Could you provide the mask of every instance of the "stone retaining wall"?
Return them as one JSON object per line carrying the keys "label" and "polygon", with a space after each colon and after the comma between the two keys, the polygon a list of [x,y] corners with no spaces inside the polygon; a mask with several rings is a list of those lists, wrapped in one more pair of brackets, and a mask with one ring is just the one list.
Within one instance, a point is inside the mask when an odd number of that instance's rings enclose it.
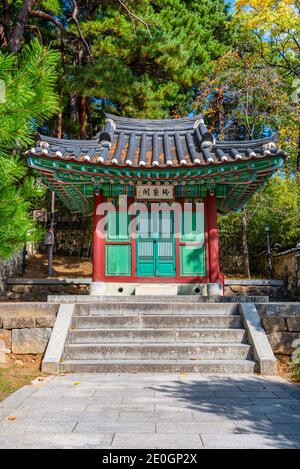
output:
{"label": "stone retaining wall", "polygon": [[300,248],[298,249],[295,248],[282,254],[278,254],[273,257],[273,276],[276,278],[285,280],[287,284],[287,297],[293,300],[300,301]]}
{"label": "stone retaining wall", "polygon": [[47,301],[47,297],[50,295],[89,295],[89,285],[81,284],[76,284],[74,285],[68,284],[45,285],[37,284],[34,285],[8,285],[7,292],[6,296],[9,301],[21,302],[26,301],[30,302],[43,301]]}
{"label": "stone retaining wall", "polygon": [[300,339],[300,303],[271,303],[267,304],[260,304],[256,306],[258,310],[270,343],[275,354],[291,355],[296,348],[292,346],[295,341]]}
{"label": "stone retaining wall", "polygon": [[19,275],[21,274],[22,264],[22,253],[18,253],[10,259],[8,260],[1,260],[0,263],[0,297],[5,295],[5,294],[7,290],[7,286],[6,282],[8,277]]}
{"label": "stone retaining wall", "polygon": [[[91,279],[84,278],[68,279],[41,279],[11,278],[9,282],[7,294],[7,300],[16,302],[25,301],[33,302],[40,301],[47,301],[47,296],[64,296],[73,295],[80,296],[89,294],[89,286]],[[283,281],[269,280],[225,280],[225,296],[247,296],[252,297],[265,296],[269,296],[271,301],[275,301],[284,300],[286,289]],[[112,284],[117,290],[118,284]]]}
{"label": "stone retaining wall", "polygon": [[286,291],[286,287],[281,285],[261,285],[255,284],[255,280],[252,285],[234,284],[224,285],[224,295],[227,296],[269,296],[270,301],[276,301],[283,300],[287,297]]}
{"label": "stone retaining wall", "polygon": [[4,355],[3,352],[19,355],[32,354],[40,354],[45,352],[58,311],[59,305],[42,303],[28,304],[20,304],[0,303],[0,357]]}

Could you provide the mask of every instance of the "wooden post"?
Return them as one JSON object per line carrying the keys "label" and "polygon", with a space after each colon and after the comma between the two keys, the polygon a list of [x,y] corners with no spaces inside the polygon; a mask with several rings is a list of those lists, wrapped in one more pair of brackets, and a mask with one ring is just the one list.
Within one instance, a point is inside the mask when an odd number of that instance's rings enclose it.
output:
{"label": "wooden post", "polygon": [[209,255],[209,266],[210,270],[209,275],[211,283],[222,283],[220,271],[219,256],[219,242],[218,237],[217,214],[216,199],[215,195],[211,195],[206,198],[206,204],[208,227]]}
{"label": "wooden post", "polygon": [[50,216],[51,222],[49,232],[51,240],[50,241],[48,245],[48,274],[49,276],[53,274],[53,258],[54,238],[54,224],[55,204],[55,193],[53,190],[51,193],[51,209]]}
{"label": "wooden post", "polygon": [[243,209],[242,223],[243,225],[243,233],[242,237],[243,249],[244,264],[245,276],[250,279],[250,264],[249,259],[248,238],[248,225],[247,210],[245,206]]}
{"label": "wooden post", "polygon": [[104,234],[99,232],[99,225],[101,221],[105,216],[105,214],[97,215],[97,209],[99,205],[103,202],[103,197],[102,192],[99,194],[94,194],[94,211],[93,218],[94,216],[93,239],[93,282],[103,282],[105,275],[105,241]]}

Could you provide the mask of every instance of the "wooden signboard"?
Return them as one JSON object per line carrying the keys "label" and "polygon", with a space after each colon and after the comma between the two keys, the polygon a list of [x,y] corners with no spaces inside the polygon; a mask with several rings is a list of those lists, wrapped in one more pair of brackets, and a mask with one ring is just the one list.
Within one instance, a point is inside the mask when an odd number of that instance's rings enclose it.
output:
{"label": "wooden signboard", "polygon": [[141,185],[136,187],[136,199],[141,200],[170,200],[174,199],[174,187],[171,185],[162,185],[158,186],[154,185]]}

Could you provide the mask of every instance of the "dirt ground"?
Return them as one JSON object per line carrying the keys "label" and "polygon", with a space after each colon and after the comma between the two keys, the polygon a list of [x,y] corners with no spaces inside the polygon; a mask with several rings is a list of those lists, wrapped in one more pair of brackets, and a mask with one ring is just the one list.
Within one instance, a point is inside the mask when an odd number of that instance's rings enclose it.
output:
{"label": "dirt ground", "polygon": [[[71,278],[82,277],[92,277],[92,264],[91,260],[87,259],[81,259],[77,257],[72,257],[54,256],[53,261],[53,274],[50,278],[61,277]],[[31,278],[49,278],[47,270],[48,268],[48,259],[46,254],[37,254],[27,259],[27,266],[26,271],[24,277]]]}
{"label": "dirt ground", "polygon": [[[65,277],[69,278],[84,277],[92,277],[92,261],[89,259],[74,257],[68,257],[55,255],[53,259],[53,268],[54,274],[50,277]],[[36,254],[29,258],[28,257],[26,271],[24,276],[32,278],[48,278],[47,267],[48,269],[48,259],[47,254]],[[237,275],[225,275],[225,279],[246,279],[245,276],[239,274]],[[251,279],[262,278],[258,276],[253,276]]]}
{"label": "dirt ground", "polygon": [[[283,378],[291,382],[296,382],[293,378],[291,371],[291,359],[290,357],[285,355],[281,355],[276,357],[278,361],[278,374]],[[300,387],[300,381],[298,381],[299,385]]]}
{"label": "dirt ground", "polygon": [[24,355],[9,355],[7,358],[7,363],[0,366],[0,401],[3,400],[18,389],[25,385],[30,384],[32,380],[36,379],[36,378],[45,376],[40,370],[42,355],[22,356]]}

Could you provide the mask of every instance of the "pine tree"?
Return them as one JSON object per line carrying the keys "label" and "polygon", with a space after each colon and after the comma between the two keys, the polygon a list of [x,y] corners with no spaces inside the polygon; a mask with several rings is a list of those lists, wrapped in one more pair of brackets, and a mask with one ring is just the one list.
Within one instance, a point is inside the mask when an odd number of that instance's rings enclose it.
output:
{"label": "pine tree", "polygon": [[147,28],[142,22],[132,19],[118,8],[115,2],[105,2],[99,6],[93,18],[83,15],[79,22],[82,33],[89,43],[94,61],[69,70],[68,82],[65,86],[77,94],[97,98],[99,107],[111,110],[115,112],[134,117],[162,118],[170,116],[183,115],[192,110],[194,90],[212,67],[212,61],[222,54],[229,39],[229,34],[226,30],[226,22],[229,18],[223,0],[204,0],[200,2],[191,0],[158,0],[153,1],[126,2],[146,24]]}
{"label": "pine tree", "polygon": [[29,210],[34,199],[39,193],[40,189],[34,182],[33,178],[28,175],[28,170],[21,155],[33,141],[36,125],[40,125],[45,119],[49,118],[58,107],[58,102],[55,90],[56,76],[57,54],[45,49],[35,40],[31,45],[25,46],[22,52],[17,55],[0,53],[0,79],[5,91],[2,96],[0,107],[0,118],[1,122],[0,131],[0,257],[8,257],[25,242],[29,239],[34,239],[38,232]]}
{"label": "pine tree", "polygon": [[[55,121],[49,122],[49,131],[59,136],[65,135],[80,138],[92,137],[101,125],[104,110],[134,117],[159,118],[186,115],[193,107],[194,91],[212,66],[212,62],[222,54],[231,40],[228,9],[226,0],[95,0],[91,1],[83,0],[70,1],[58,0],[25,0],[7,4],[5,9],[0,5],[0,14],[3,18],[2,25],[0,19],[0,41],[15,51],[34,35],[61,53],[61,64],[59,90],[62,106]],[[23,25],[26,17],[26,27],[20,27],[20,17]]]}

